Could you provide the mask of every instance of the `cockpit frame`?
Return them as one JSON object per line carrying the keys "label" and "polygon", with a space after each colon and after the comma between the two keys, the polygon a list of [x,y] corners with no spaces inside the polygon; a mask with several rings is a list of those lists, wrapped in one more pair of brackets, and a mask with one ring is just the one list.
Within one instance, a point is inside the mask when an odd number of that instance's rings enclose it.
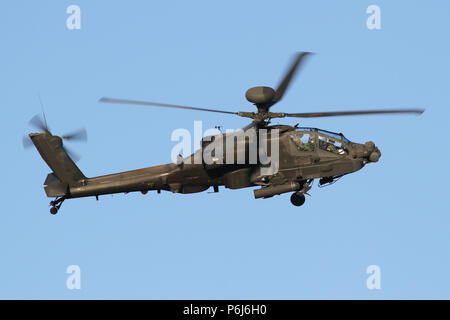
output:
{"label": "cockpit frame", "polygon": [[349,147],[351,142],[342,134],[316,128],[306,127],[299,127],[296,131],[290,134],[290,138],[296,147],[297,151],[302,153],[306,152],[311,153],[316,153],[320,150],[343,156],[349,154]]}
{"label": "cockpit frame", "polygon": [[297,127],[297,130],[295,131],[307,131],[314,132],[325,135],[338,140],[342,140],[346,145],[350,145],[351,141],[347,138],[341,133],[338,133],[321,129],[317,128],[309,127]]}

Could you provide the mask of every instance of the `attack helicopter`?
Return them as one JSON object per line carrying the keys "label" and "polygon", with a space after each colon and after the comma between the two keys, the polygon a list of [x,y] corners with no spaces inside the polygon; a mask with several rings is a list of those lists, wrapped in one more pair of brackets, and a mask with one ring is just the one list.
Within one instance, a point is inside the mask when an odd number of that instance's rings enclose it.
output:
{"label": "attack helicopter", "polygon": [[[239,112],[153,102],[108,98],[101,98],[99,102],[119,104],[158,107],[220,113],[239,116],[251,119],[250,124],[240,130],[241,138],[233,133],[223,133],[203,138],[201,142],[201,148],[191,155],[184,158],[180,155],[176,162],[146,168],[89,178],[85,176],[75,163],[75,157],[63,144],[63,140],[87,140],[85,129],[62,137],[51,134],[44,117],[36,116],[30,120],[30,125],[38,128],[42,132],[28,134],[24,141],[24,145],[34,145],[43,159],[52,171],[45,180],[44,187],[47,196],[55,199],[50,202],[50,214],[56,214],[65,200],[84,197],[98,197],[102,195],[119,193],[155,191],[159,193],[163,191],[186,194],[201,192],[211,188],[218,193],[220,185],[230,189],[257,187],[254,191],[254,198],[268,198],[285,193],[292,192],[290,199],[294,206],[302,206],[314,180],[318,178],[320,186],[332,184],[345,175],[358,171],[367,164],[377,162],[381,156],[380,149],[372,142],[359,143],[351,141],[342,134],[316,128],[281,125],[271,125],[270,120],[277,118],[313,118],[343,116],[385,114],[422,114],[424,109],[383,109],[347,111],[294,113],[272,112],[271,108],[281,101],[297,71],[311,53],[307,52],[299,52],[294,58],[292,63],[276,89],[265,86],[259,86],[248,89],[245,95],[248,101],[256,107],[256,112],[243,111]],[[261,147],[268,153],[261,157]],[[272,161],[277,156],[275,161],[267,162],[269,152]],[[205,150],[210,150],[209,157],[205,157]]]}

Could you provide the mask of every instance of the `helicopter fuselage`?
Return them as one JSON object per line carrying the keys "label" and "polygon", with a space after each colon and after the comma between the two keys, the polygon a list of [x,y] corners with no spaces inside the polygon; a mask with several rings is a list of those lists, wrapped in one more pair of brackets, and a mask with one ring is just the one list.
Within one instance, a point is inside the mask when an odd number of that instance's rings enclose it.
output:
{"label": "helicopter fuselage", "polygon": [[[314,128],[299,128],[288,126],[271,126],[268,131],[279,130],[278,136],[269,135],[263,140],[269,146],[273,138],[278,140],[278,166],[268,174],[263,171],[271,165],[261,163],[261,159],[257,158],[255,163],[250,163],[252,143],[248,139],[237,142],[232,150],[236,154],[244,152],[245,163],[237,163],[235,154],[233,164],[226,161],[227,156],[225,147],[219,157],[212,157],[217,161],[208,163],[202,157],[200,163],[195,163],[196,156],[207,147],[211,149],[216,143],[216,148],[221,139],[226,140],[227,134],[213,136],[208,144],[202,143],[202,149],[176,163],[172,163],[98,177],[81,179],[76,185],[68,186],[68,194],[65,194],[66,198],[97,196],[105,194],[140,191],[144,194],[152,190],[160,191],[162,190],[185,194],[201,192],[213,187],[216,192],[220,185],[230,189],[237,189],[258,186],[263,188],[255,191],[255,198],[267,198],[274,195],[292,191],[296,192],[301,190],[314,179],[320,178],[321,184],[331,183],[338,177],[360,170],[366,163],[378,161],[381,154],[373,143],[360,144],[351,142],[342,135]],[[51,196],[65,196],[62,194],[52,194]],[[271,156],[275,153],[270,149]]]}

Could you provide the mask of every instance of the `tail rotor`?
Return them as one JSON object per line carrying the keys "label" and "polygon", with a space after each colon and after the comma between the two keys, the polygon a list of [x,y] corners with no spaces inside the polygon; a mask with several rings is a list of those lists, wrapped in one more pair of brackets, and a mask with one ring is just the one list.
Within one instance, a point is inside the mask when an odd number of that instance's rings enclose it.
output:
{"label": "tail rotor", "polygon": [[[46,121],[45,115],[43,112],[42,116],[39,114],[37,114],[30,119],[29,123],[30,127],[32,127],[39,130],[43,133],[47,134],[52,135]],[[88,142],[88,137],[87,132],[85,128],[82,128],[77,130],[61,136],[60,138],[65,141],[72,142]],[[23,148],[27,149],[34,145],[33,144],[30,135],[24,135],[22,139]],[[77,161],[82,158],[78,154],[64,146],[63,147],[64,149],[74,162],[78,162]]]}

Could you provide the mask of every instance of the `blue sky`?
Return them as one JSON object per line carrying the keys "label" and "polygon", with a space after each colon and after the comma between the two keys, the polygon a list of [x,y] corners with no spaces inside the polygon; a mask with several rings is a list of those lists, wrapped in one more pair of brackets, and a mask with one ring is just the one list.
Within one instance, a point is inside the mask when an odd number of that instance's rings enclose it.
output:
{"label": "blue sky", "polygon": [[[40,298],[261,299],[338,298],[345,299],[450,298],[450,216],[448,210],[449,153],[449,25],[450,4],[445,1],[202,1],[74,1],[3,1],[0,10],[0,78],[1,96],[2,176],[0,212],[0,298]],[[272,111],[299,112],[386,107],[426,107],[423,116],[379,116],[303,120],[300,124],[341,132],[355,142],[375,141],[382,153],[381,160],[325,189],[313,188],[303,208],[292,207],[288,194],[265,200],[255,200],[251,189],[187,195],[164,193],[115,195],[66,201],[58,215],[51,217],[42,184],[49,170],[35,150],[22,150],[21,138],[30,131],[28,120],[41,110],[37,96],[40,92],[52,133],[60,134],[85,126],[89,134],[89,144],[72,144],[72,148],[84,156],[77,165],[88,177],[170,162],[170,152],[175,143],[170,140],[171,132],[179,127],[193,131],[194,120],[202,120],[204,129],[220,125],[231,129],[245,126],[248,120],[227,115],[99,104],[97,100],[103,96],[146,100],[243,111],[255,111],[245,99],[245,91],[254,85],[276,86],[294,51],[315,51],[281,102]],[[81,7],[81,30],[66,29],[66,8],[73,3]],[[381,30],[366,29],[366,8],[374,3],[381,8]],[[375,264],[381,268],[381,290],[366,289],[366,267]],[[81,269],[81,290],[66,289],[66,267],[77,264]],[[295,118],[284,121],[295,125]]]}

